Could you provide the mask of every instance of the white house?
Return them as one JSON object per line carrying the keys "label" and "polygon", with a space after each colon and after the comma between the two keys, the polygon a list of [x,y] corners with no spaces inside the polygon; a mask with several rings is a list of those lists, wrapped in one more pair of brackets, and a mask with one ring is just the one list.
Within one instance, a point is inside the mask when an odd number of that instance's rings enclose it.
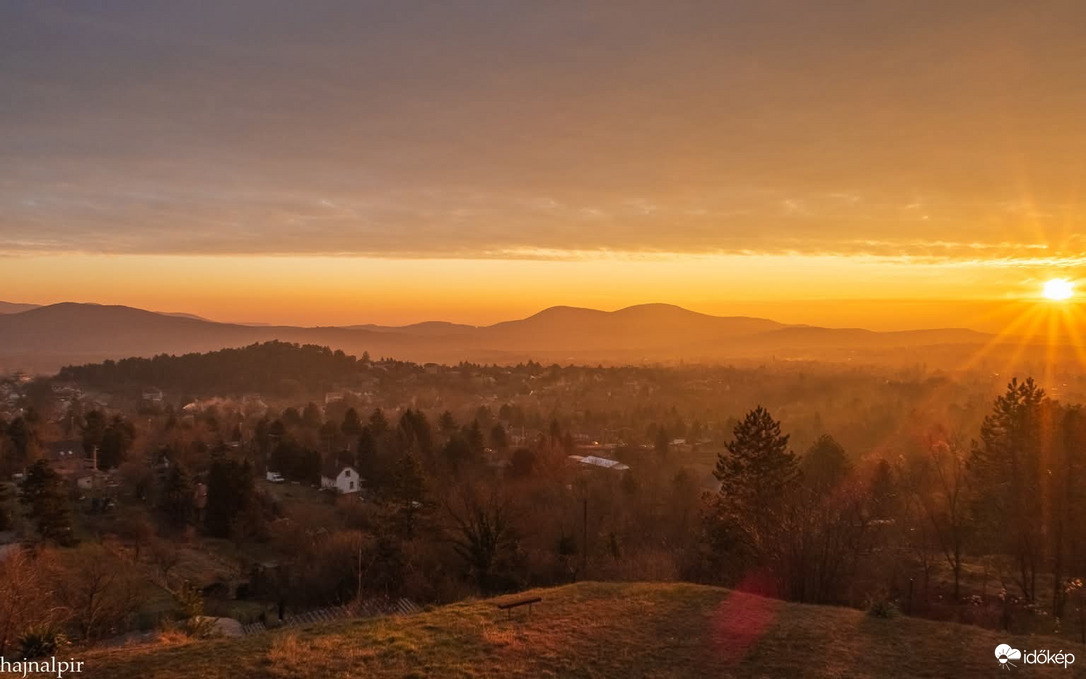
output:
{"label": "white house", "polygon": [[322,489],[334,489],[340,494],[356,493],[360,491],[360,478],[357,470],[350,466],[341,466],[337,474],[334,468],[327,468],[322,472],[321,479],[321,485]]}

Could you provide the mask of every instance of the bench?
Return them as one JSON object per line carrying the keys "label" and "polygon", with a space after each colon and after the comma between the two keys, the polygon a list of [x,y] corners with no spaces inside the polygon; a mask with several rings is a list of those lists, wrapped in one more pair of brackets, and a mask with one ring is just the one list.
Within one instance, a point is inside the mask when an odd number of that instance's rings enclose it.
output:
{"label": "bench", "polygon": [[542,601],[542,597],[533,597],[505,603],[497,604],[497,608],[500,610],[505,610],[507,613],[510,620],[512,609],[522,606],[528,606],[529,616],[531,615],[532,605]]}

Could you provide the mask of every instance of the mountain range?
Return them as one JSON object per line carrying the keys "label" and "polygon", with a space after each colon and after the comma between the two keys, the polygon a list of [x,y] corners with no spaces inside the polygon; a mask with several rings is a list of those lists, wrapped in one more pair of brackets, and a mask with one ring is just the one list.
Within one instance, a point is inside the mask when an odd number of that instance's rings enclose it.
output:
{"label": "mountain range", "polygon": [[350,353],[424,362],[468,361],[505,363],[525,361],[591,363],[692,362],[766,358],[849,360],[858,355],[882,355],[902,351],[913,355],[927,347],[972,347],[987,342],[991,336],[965,329],[945,329],[890,332],[789,325],[762,318],[712,316],[665,304],[644,304],[613,311],[559,306],[549,308],[529,317],[482,327],[434,321],[403,326],[357,325],[341,327],[306,327],[221,323],[186,314],[153,312],[124,306],[66,303],[41,306],[0,303],[0,367],[50,372],[66,364],[136,356],[200,352],[270,340],[324,345]]}

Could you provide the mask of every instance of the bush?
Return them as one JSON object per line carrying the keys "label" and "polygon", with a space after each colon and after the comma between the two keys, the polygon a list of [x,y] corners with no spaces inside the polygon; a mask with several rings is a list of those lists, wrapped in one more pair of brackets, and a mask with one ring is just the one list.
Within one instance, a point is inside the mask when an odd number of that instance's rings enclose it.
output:
{"label": "bush", "polygon": [[899,612],[897,606],[893,601],[886,599],[879,599],[870,603],[868,607],[868,615],[875,618],[884,619],[890,619],[895,617]]}
{"label": "bush", "polygon": [[66,637],[57,627],[48,625],[30,627],[19,639],[19,643],[21,658],[30,659],[54,656],[69,643]]}

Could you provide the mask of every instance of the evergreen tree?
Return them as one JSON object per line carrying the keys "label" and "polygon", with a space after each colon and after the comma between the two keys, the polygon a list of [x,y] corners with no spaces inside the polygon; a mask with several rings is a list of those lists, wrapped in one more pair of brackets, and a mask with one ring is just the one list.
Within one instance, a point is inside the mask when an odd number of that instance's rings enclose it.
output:
{"label": "evergreen tree", "polygon": [[159,509],[165,517],[167,522],[175,528],[180,528],[186,525],[192,519],[194,490],[187,473],[180,465],[174,463],[166,474],[158,504]]}
{"label": "evergreen tree", "polygon": [[457,431],[458,425],[452,414],[447,410],[442,413],[439,419],[439,428],[442,434],[448,437]]}
{"label": "evergreen tree", "polygon": [[473,420],[471,426],[466,428],[463,433],[464,439],[468,446],[472,456],[476,459],[481,459],[485,446],[485,439],[480,424],[478,420]]}
{"label": "evergreen tree", "polygon": [[248,462],[240,462],[220,457],[212,463],[208,473],[207,489],[208,493],[205,522],[206,530],[212,535],[218,537],[228,537],[235,522],[244,512],[248,511],[255,498],[252,470]]}
{"label": "evergreen tree", "polygon": [[789,436],[781,433],[780,425],[765,408],[760,406],[749,412],[734,430],[734,438],[726,444],[727,453],[719,456],[714,474],[720,482],[720,508],[726,520],[739,528],[742,540],[759,555],[771,544],[780,524],[780,518],[788,494],[799,478],[796,458],[788,448]]}
{"label": "evergreen tree", "polygon": [[505,428],[500,424],[495,424],[491,430],[490,435],[490,443],[492,448],[498,451],[505,451],[508,447],[508,437]]}
{"label": "evergreen tree", "polygon": [[373,435],[378,438],[382,436],[388,431],[389,427],[388,421],[381,409],[375,409],[369,419],[368,425]]}
{"label": "evergreen tree", "polygon": [[135,431],[133,425],[120,416],[115,416],[104,430],[98,444],[98,465],[100,469],[106,470],[116,468],[124,462],[130,449],[135,436]]}
{"label": "evergreen tree", "polygon": [[354,440],[362,433],[362,424],[358,412],[352,407],[346,411],[341,427],[342,433],[349,439]]}
{"label": "evergreen tree", "polygon": [[100,447],[108,425],[106,416],[100,410],[90,410],[84,417],[81,428],[81,432],[84,454],[89,458],[94,455],[95,448]]}
{"label": "evergreen tree", "polygon": [[30,445],[33,437],[33,433],[31,425],[25,417],[20,416],[15,418],[7,427],[6,434],[11,444],[14,455],[19,467],[26,463],[29,457]]}
{"label": "evergreen tree", "polygon": [[21,489],[20,502],[26,506],[29,518],[34,521],[42,539],[64,546],[69,546],[74,544],[68,495],[62,479],[46,460],[39,460],[30,467]]}
{"label": "evergreen tree", "polygon": [[415,457],[409,453],[400,457],[393,472],[389,492],[389,498],[394,508],[394,523],[400,536],[408,540],[414,536],[417,515],[422,508],[426,490],[425,481],[421,465]]}
{"label": "evergreen tree", "polygon": [[975,510],[989,544],[1002,544],[1005,552],[1014,556],[1019,584],[1026,599],[1035,600],[1038,571],[1041,567],[1042,539],[1040,527],[1045,525],[1044,488],[1047,472],[1044,461],[1045,449],[1052,441],[1054,408],[1042,389],[1030,378],[1023,382],[1013,379],[1004,393],[994,403],[992,413],[985,418],[981,428],[980,443],[975,443],[969,462],[977,493]]}
{"label": "evergreen tree", "polygon": [[838,487],[850,474],[852,470],[852,465],[843,447],[829,434],[820,436],[800,460],[800,469],[802,473],[804,484],[810,489],[820,494],[829,492]]}
{"label": "evergreen tree", "polygon": [[306,427],[313,430],[317,430],[323,423],[323,415],[320,408],[314,402],[309,402],[305,407],[302,414],[302,421]]}

